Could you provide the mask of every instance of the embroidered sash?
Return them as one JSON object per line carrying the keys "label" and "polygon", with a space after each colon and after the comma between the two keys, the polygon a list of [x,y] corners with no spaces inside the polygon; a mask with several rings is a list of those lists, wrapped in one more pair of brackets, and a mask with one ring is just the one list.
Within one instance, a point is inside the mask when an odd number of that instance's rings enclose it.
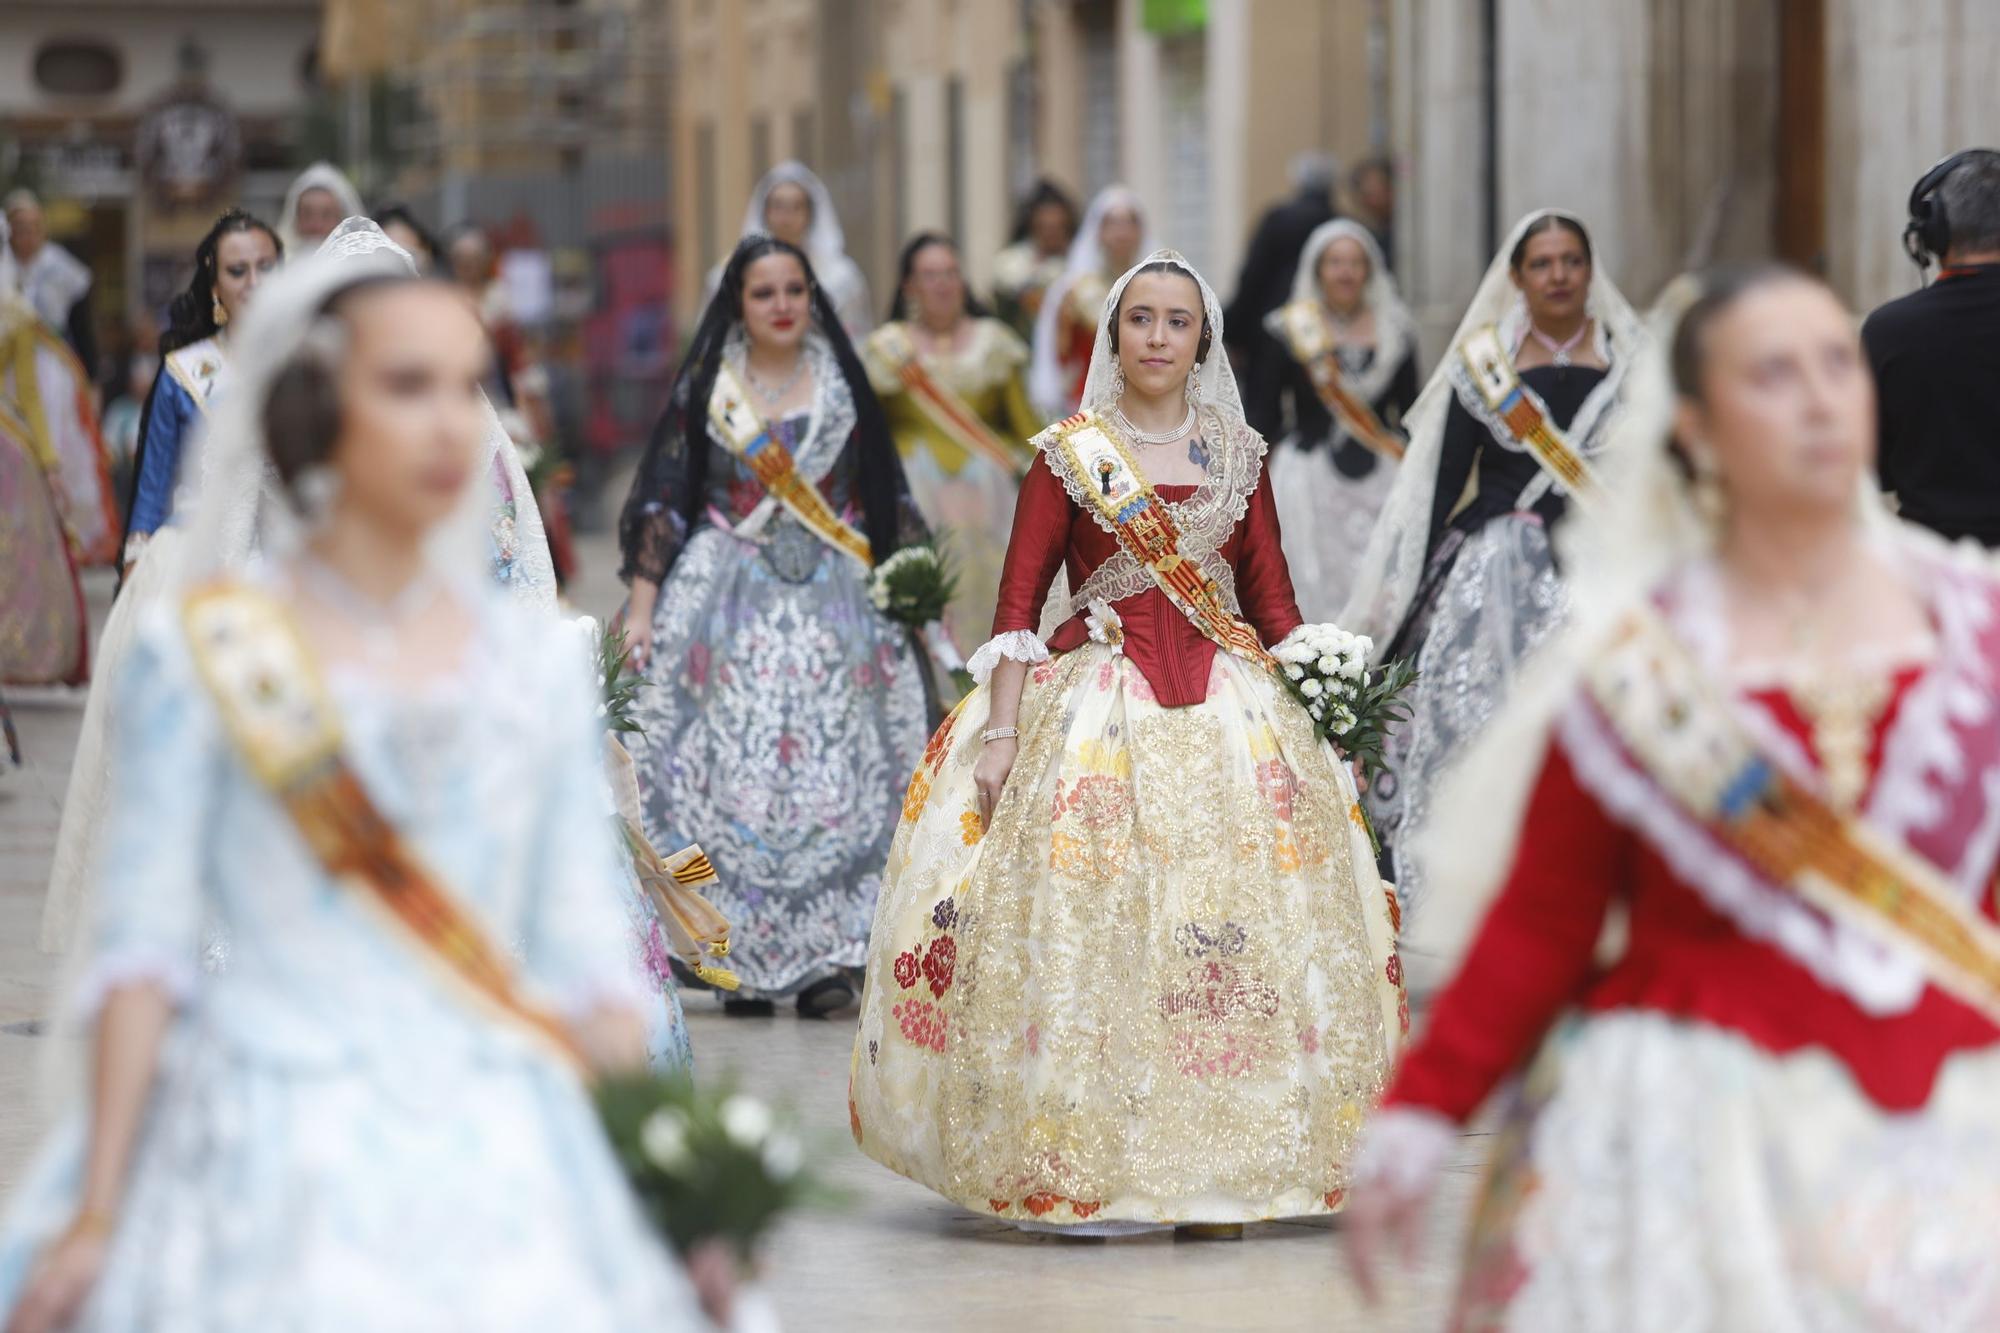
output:
{"label": "embroidered sash", "polygon": [[1047,433],[1053,447],[1061,451],[1068,474],[1079,480],[1094,506],[1113,529],[1120,542],[1199,631],[1230,653],[1275,671],[1276,661],[1262,644],[1254,628],[1228,609],[1219,586],[1208,574],[1179,550],[1179,534],[1170,513],[1143,475],[1124,440],[1096,414],[1086,411],[1060,422]]}
{"label": "embroidered sash", "polygon": [[1497,419],[1519,445],[1574,498],[1587,499],[1596,486],[1592,469],[1548,415],[1545,404],[1521,380],[1494,326],[1486,326],[1467,336],[1457,351],[1473,387],[1493,418]]}
{"label": "embroidered sash", "polygon": [[566,1026],[519,991],[504,952],[489,938],[485,929],[421,860],[374,803],[342,754],[342,729],[316,664],[284,607],[271,596],[242,584],[222,582],[196,589],[183,604],[182,617],[199,675],[216,702],[227,732],[253,774],[287,810],[310,849],[332,877],[373,907],[434,966],[438,975],[482,1011],[513,1022],[581,1072],[587,1064]]}
{"label": "embroidered sash", "polygon": [[874,350],[892,368],[928,421],[972,455],[982,456],[1017,477],[1025,471],[1024,459],[1007,446],[954,390],[937,380],[924,366],[905,327],[891,323],[877,330],[870,340]]}
{"label": "embroidered sash", "polygon": [[2000,1023],[2000,928],[1982,916],[1931,863],[1857,818],[1846,816],[1761,751],[1655,611],[1635,613],[1585,672],[1590,697],[1624,748],[1658,788],[1760,877],[1875,938],[1900,944],[1915,954],[1934,983]]}
{"label": "embroidered sash", "polygon": [[1406,451],[1403,441],[1385,426],[1369,404],[1346,387],[1337,355],[1337,347],[1322,306],[1317,301],[1295,301],[1281,308],[1278,322],[1291,355],[1306,370],[1321,401],[1344,429],[1356,440],[1382,456],[1399,461]]}
{"label": "embroidered sash", "polygon": [[212,340],[205,340],[176,350],[165,357],[165,366],[176,382],[186,391],[200,413],[206,418],[208,400],[212,394],[223,367],[219,350]]}
{"label": "embroidered sash", "polygon": [[720,368],[709,404],[709,416],[726,449],[749,467],[759,484],[801,524],[832,547],[854,558],[865,568],[873,567],[872,547],[867,537],[847,523],[834,511],[816,485],[799,472],[793,455],[750,405],[750,394],[733,368],[726,363]]}

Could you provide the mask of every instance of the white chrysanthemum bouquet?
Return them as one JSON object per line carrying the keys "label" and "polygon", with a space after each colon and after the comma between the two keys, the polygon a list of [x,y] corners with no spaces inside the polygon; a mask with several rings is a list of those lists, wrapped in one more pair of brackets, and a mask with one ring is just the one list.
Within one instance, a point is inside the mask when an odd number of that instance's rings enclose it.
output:
{"label": "white chrysanthemum bouquet", "polygon": [[956,590],[957,579],[944,555],[934,545],[921,544],[902,547],[874,569],[869,588],[872,603],[888,620],[919,629],[941,619]]}
{"label": "white chrysanthemum bouquet", "polygon": [[1409,662],[1398,659],[1372,671],[1367,664],[1374,645],[1368,637],[1350,633],[1332,624],[1302,625],[1274,649],[1286,687],[1308,712],[1320,737],[1331,742],[1347,757],[1359,763],[1369,779],[1384,769],[1383,748],[1390,728],[1410,715],[1402,695],[1417,677]]}

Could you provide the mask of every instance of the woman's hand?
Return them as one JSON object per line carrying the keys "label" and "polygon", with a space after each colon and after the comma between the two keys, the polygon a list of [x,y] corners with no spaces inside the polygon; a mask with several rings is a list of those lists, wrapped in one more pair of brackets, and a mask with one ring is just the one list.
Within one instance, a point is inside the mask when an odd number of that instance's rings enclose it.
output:
{"label": "woman's hand", "polygon": [[696,1247],[687,1257],[685,1267],[702,1309],[716,1329],[728,1329],[733,1321],[737,1280],[735,1257],[727,1242],[712,1239]]}
{"label": "woman's hand", "polygon": [[637,1012],[624,1004],[608,1002],[596,1006],[569,1024],[570,1031],[594,1071],[600,1074],[617,1074],[644,1071],[647,1063],[646,1031],[643,1019]]}
{"label": "woman's hand", "polygon": [[1399,1265],[1409,1269],[1416,1263],[1424,1233],[1424,1224],[1432,1191],[1428,1186],[1414,1186],[1389,1176],[1354,1188],[1343,1212],[1339,1233],[1344,1239],[1351,1273],[1367,1305],[1379,1304],[1381,1292],[1379,1281],[1383,1254],[1388,1251]]}
{"label": "woman's hand", "polygon": [[70,1326],[85,1304],[104,1266],[109,1240],[108,1227],[85,1225],[79,1220],[42,1254],[6,1326],[6,1333],[54,1333]]}
{"label": "woman's hand", "polygon": [[629,670],[635,673],[643,673],[649,661],[651,649],[650,618],[643,624],[628,616],[622,625],[624,649]]}
{"label": "woman's hand", "polygon": [[982,828],[989,826],[1017,756],[1018,742],[1016,738],[1000,737],[985,743],[973,769],[973,776]]}

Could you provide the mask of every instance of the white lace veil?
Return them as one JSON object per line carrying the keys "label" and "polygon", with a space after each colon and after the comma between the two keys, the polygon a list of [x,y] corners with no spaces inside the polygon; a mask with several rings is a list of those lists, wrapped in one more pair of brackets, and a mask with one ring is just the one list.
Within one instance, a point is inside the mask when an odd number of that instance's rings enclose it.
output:
{"label": "white lace veil", "polygon": [[309,252],[296,227],[300,199],[308,190],[325,189],[340,201],[343,217],[350,218],[365,213],[365,206],[359,193],[345,175],[329,162],[321,161],[313,164],[300,173],[288,187],[281,211],[277,230],[288,260],[304,258]]}
{"label": "white lace veil", "polygon": [[[268,460],[262,417],[272,380],[312,338],[329,336],[318,314],[339,291],[371,278],[410,276],[416,272],[413,259],[367,218],[351,217],[340,224],[317,252],[285,267],[264,286],[233,337],[231,388],[215,409],[199,445],[201,486],[178,583],[249,565],[254,556],[283,554],[303,538],[302,528]],[[491,579],[495,525],[506,499],[514,500],[513,527],[521,556],[509,588],[530,605],[554,607],[555,583],[547,543],[526,475],[490,403],[484,405],[486,424],[481,476],[434,540],[441,567],[456,577]]]}
{"label": "white lace veil", "polygon": [[1213,338],[1208,360],[1197,368],[1200,410],[1221,414],[1224,424],[1233,428],[1243,425],[1244,413],[1237,382],[1223,349],[1223,310],[1214,290],[1178,251],[1160,248],[1149,253],[1116,281],[1107,296],[1098,323],[1082,399],[1083,407],[1107,416],[1115,408],[1119,380],[1117,355],[1110,347],[1110,326],[1128,285],[1137,274],[1156,264],[1170,265],[1195,280]]}
{"label": "white lace veil", "polygon": [[823,256],[846,254],[844,233],[833,198],[822,180],[805,165],[795,160],[788,160],[773,167],[758,181],[749,199],[739,239],[769,232],[764,216],[769,196],[779,184],[796,184],[808,193],[812,208],[812,219],[804,247],[816,262]]}
{"label": "white lace veil", "polygon": [[1077,405],[1068,400],[1069,387],[1061,366],[1058,342],[1059,314],[1077,280],[1101,271],[1106,260],[1098,234],[1106,214],[1121,207],[1134,211],[1141,221],[1140,254],[1154,254],[1155,246],[1148,212],[1136,192],[1123,185],[1111,185],[1100,191],[1092,200],[1070,246],[1063,274],[1047,287],[1034,326],[1028,381],[1029,396],[1038,410],[1052,417],[1067,416]]}
{"label": "white lace veil", "polygon": [[[1412,603],[1423,576],[1445,425],[1455,393],[1451,367],[1458,347],[1471,332],[1495,324],[1510,351],[1518,347],[1529,326],[1525,300],[1512,280],[1509,257],[1529,228],[1545,217],[1558,216],[1583,225],[1572,213],[1541,208],[1519,220],[1497,252],[1440,361],[1405,420],[1410,443],[1366,549],[1351,598],[1338,619],[1344,629],[1371,636],[1384,652]],[[1622,394],[1622,377],[1645,338],[1640,318],[1611,279],[1593,238],[1593,266],[1586,308],[1594,322],[1595,349],[1610,368],[1610,383],[1599,388],[1565,433],[1580,444]]]}
{"label": "white lace veil", "polygon": [[[1289,296],[1290,303],[1317,302],[1323,299],[1318,273],[1319,262],[1328,246],[1338,239],[1352,240],[1362,248],[1369,265],[1369,277],[1362,299],[1375,318],[1375,355],[1370,378],[1379,378],[1384,385],[1416,344],[1416,326],[1374,235],[1351,219],[1337,218],[1320,225],[1309,236],[1299,258]],[[1282,312],[1274,311],[1267,319],[1267,327],[1282,341]],[[1379,384],[1359,393],[1364,400],[1373,399],[1380,391]]]}

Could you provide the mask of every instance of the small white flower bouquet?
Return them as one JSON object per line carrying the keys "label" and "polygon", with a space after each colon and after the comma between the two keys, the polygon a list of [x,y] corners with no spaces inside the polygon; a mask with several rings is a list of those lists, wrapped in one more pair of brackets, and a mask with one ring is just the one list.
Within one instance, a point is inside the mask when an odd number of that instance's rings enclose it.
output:
{"label": "small white flower bouquet", "polygon": [[798,1207],[842,1202],[810,1169],[808,1143],[764,1103],[727,1085],[697,1085],[685,1075],[662,1077],[638,1074],[607,1079],[596,1088],[597,1105],[605,1130],[640,1203],[657,1230],[684,1256],[708,1240],[725,1240],[746,1264],[752,1259],[757,1241],[786,1213]]}
{"label": "small white flower bouquet", "polygon": [[922,544],[902,547],[874,569],[870,582],[870,597],[877,610],[888,619],[917,629],[939,620],[956,592],[957,580],[947,559],[935,545]]}
{"label": "small white flower bouquet", "polygon": [[1383,748],[1390,728],[1410,715],[1402,695],[1417,677],[1408,661],[1398,660],[1371,671],[1367,664],[1374,645],[1369,638],[1347,632],[1332,624],[1302,625],[1273,650],[1285,686],[1308,712],[1320,737],[1333,743],[1343,755],[1360,763],[1369,779],[1384,769]]}

